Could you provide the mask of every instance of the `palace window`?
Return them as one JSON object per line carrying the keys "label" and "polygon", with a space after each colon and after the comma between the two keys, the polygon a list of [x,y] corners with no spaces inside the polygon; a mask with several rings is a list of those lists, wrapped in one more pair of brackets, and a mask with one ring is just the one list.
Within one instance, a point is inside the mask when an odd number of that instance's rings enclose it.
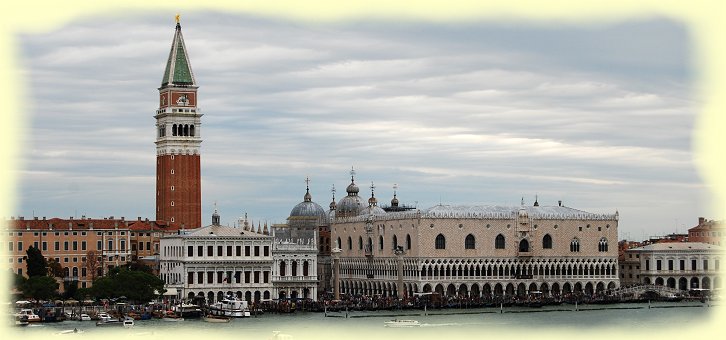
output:
{"label": "palace window", "polygon": [[465,241],[465,249],[475,249],[475,237],[471,234],[470,234],[466,236]]}
{"label": "palace window", "polygon": [[601,252],[607,252],[608,250],[608,244],[607,239],[603,237],[604,238],[601,238],[598,244],[598,251]]}
{"label": "palace window", "polygon": [[445,238],[442,234],[438,234],[435,240],[435,249],[445,249]]}
{"label": "palace window", "polygon": [[348,250],[352,250],[352,239],[349,235],[347,242],[348,246]]}
{"label": "palace window", "polygon": [[575,239],[572,240],[570,244],[570,251],[573,252],[580,252],[580,247],[579,240],[575,238]]}
{"label": "palace window", "polygon": [[406,249],[409,250],[411,249],[411,238],[409,234],[407,234],[406,239]]}
{"label": "palace window", "polygon": [[379,250],[383,250],[384,246],[384,243],[383,236],[379,236]]}
{"label": "palace window", "polygon": [[543,238],[542,245],[543,243],[543,249],[552,249],[552,237],[548,234],[546,234]]}
{"label": "palace window", "polygon": [[495,239],[495,249],[505,249],[505,237],[501,234],[499,234]]}
{"label": "palace window", "polygon": [[393,235],[392,241],[392,245],[394,250],[398,248],[398,243],[397,236],[395,235]]}

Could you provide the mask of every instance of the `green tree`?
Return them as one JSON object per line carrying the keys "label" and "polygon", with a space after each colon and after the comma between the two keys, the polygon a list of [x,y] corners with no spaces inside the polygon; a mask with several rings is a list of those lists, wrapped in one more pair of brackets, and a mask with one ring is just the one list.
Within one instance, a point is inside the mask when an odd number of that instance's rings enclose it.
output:
{"label": "green tree", "polygon": [[100,298],[117,298],[124,295],[128,300],[138,302],[147,302],[157,297],[155,291],[161,294],[165,292],[163,280],[154,275],[140,271],[135,271],[120,267],[116,267],[109,271],[108,275],[94,281],[91,289],[95,297]]}
{"label": "green tree", "polygon": [[35,246],[30,246],[26,251],[27,258],[26,262],[27,268],[27,274],[29,277],[40,276],[47,276],[48,271],[47,268],[47,262],[45,258],[39,249],[34,247]]}
{"label": "green tree", "polygon": [[32,276],[22,285],[22,292],[25,297],[40,300],[47,300],[58,295],[57,292],[59,285],[54,278],[47,276]]}
{"label": "green tree", "polygon": [[63,284],[64,288],[64,292],[62,296],[65,299],[69,299],[75,296],[78,290],[78,281],[65,281]]}
{"label": "green tree", "polygon": [[127,267],[129,270],[136,271],[141,271],[149,274],[153,274],[153,271],[151,267],[137,260],[136,260],[129,263],[128,263]]}
{"label": "green tree", "polygon": [[62,278],[65,277],[65,270],[63,266],[58,262],[53,259],[48,259],[47,265],[48,271],[48,275],[54,277],[58,278]]}
{"label": "green tree", "polygon": [[12,278],[13,276],[13,288],[17,289],[18,291],[22,291],[22,286],[26,283],[27,279],[22,275],[15,273],[11,271],[10,271]]}

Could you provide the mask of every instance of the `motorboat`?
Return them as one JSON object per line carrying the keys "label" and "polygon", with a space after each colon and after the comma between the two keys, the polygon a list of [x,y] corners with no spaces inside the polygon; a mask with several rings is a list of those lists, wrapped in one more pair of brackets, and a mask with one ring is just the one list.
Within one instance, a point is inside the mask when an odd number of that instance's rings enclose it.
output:
{"label": "motorboat", "polygon": [[104,312],[99,312],[101,313],[97,313],[96,316],[97,317],[99,321],[104,322],[113,320],[112,319],[112,318],[109,314]]}
{"label": "motorboat", "polygon": [[79,315],[78,320],[81,321],[90,321],[92,320],[90,316],[87,314],[83,313]]}
{"label": "motorboat", "polygon": [[393,319],[394,320],[385,321],[384,324],[385,327],[415,327],[420,326],[420,325],[419,321],[415,320]]}
{"label": "motorboat", "polygon": [[27,322],[38,322],[42,321],[39,315],[35,314],[32,309],[24,309],[26,308],[19,310],[21,311],[17,313],[13,316],[20,317],[27,317]]}
{"label": "motorboat", "polygon": [[216,323],[228,323],[231,321],[231,317],[214,315],[207,315],[203,317],[203,321],[207,322]]}
{"label": "motorboat", "polygon": [[178,315],[184,318],[199,318],[203,316],[203,313],[201,309],[198,305],[182,303],[172,307],[173,311]]}
{"label": "motorboat", "polygon": [[209,306],[209,313],[213,315],[219,316],[223,316],[239,318],[244,317],[250,317],[251,315],[248,306],[247,301],[242,300],[235,298],[237,297],[229,296],[216,302]]}
{"label": "motorboat", "polygon": [[97,321],[96,326],[100,327],[121,326],[126,327],[124,328],[129,328],[134,326],[134,319],[130,317],[125,317],[123,320],[119,319],[115,319],[103,321]]}

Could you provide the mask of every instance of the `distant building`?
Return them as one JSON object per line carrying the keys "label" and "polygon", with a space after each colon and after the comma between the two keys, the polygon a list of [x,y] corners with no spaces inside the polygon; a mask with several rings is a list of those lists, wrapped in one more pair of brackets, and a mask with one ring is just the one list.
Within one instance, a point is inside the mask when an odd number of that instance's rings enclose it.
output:
{"label": "distant building", "polygon": [[105,275],[111,268],[124,265],[138,258],[153,258],[159,251],[158,238],[168,231],[167,226],[139,218],[135,220],[116,219],[112,217],[101,219],[94,219],[83,216],[79,219],[71,218],[66,219],[54,218],[34,218],[28,221],[22,217],[5,221],[4,231],[8,237],[7,247],[2,247],[2,263],[15,273],[27,276],[26,253],[28,247],[33,246],[39,249],[46,258],[60,263],[65,270],[65,276],[60,280],[64,283],[77,283],[79,288],[91,287],[93,279]]}
{"label": "distant building", "polygon": [[724,223],[720,221],[707,220],[700,216],[698,220],[698,225],[688,230],[689,241],[706,243],[721,246],[722,244],[723,236],[726,236],[726,231],[724,227]]}
{"label": "distant building", "polygon": [[624,284],[635,284],[639,283],[661,285],[684,290],[699,288],[705,289],[720,288],[722,284],[719,277],[720,267],[720,261],[724,254],[720,246],[696,242],[682,242],[678,243],[657,243],[626,250],[626,261],[620,264],[628,267],[625,273]]}
{"label": "distant building", "polygon": [[[373,190],[367,204],[358,194],[359,190],[352,175],[347,191],[348,195],[338,202],[331,228],[332,238],[340,244],[340,276],[342,292],[355,295],[411,296],[413,292],[435,292],[449,296],[521,296],[537,292],[547,295],[575,293],[592,294],[619,287],[617,236],[618,214],[595,214],[563,206],[540,206],[536,200],[533,206],[460,206],[438,205],[427,209],[387,212],[378,206]],[[398,271],[396,249],[403,252],[403,292],[397,291]]]}
{"label": "distant building", "polygon": [[244,227],[236,228],[219,225],[219,215],[215,209],[211,225],[191,231],[181,231],[176,235],[161,237],[160,276],[166,285],[167,293],[176,293],[176,299],[186,299],[203,298],[208,303],[213,303],[228,295],[232,295],[250,302],[271,298],[273,290],[272,277],[272,236],[268,235],[262,230],[255,231],[245,219],[242,223]]}
{"label": "distant building", "polygon": [[296,205],[291,211],[286,224],[277,224],[272,227],[274,236],[273,255],[274,259],[273,280],[276,298],[283,300],[289,298],[294,300],[300,298],[317,300],[320,283],[318,272],[320,268],[318,264],[320,252],[318,246],[321,244],[325,245],[326,240],[319,234],[320,229],[328,227],[328,217],[326,211],[319,205],[312,201],[308,186],[303,201]]}

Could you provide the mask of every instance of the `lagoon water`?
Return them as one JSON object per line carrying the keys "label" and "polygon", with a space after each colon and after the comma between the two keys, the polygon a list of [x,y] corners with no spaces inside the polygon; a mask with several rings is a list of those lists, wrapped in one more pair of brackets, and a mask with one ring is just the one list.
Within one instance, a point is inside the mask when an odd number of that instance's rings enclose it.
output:
{"label": "lagoon water", "polygon": [[[96,327],[94,322],[67,321],[56,323],[47,323],[13,328],[13,338],[81,337],[91,339],[110,337],[166,339],[198,339],[207,340],[230,339],[275,339],[273,331],[279,331],[278,339],[399,339],[484,338],[509,333],[539,336],[548,332],[556,332],[583,337],[620,333],[627,335],[662,333],[666,335],[686,332],[690,329],[696,331],[719,326],[715,316],[720,313],[721,308],[696,302],[663,303],[646,304],[585,305],[579,307],[577,312],[574,305],[547,306],[540,308],[510,307],[504,309],[502,314],[498,308],[454,309],[428,310],[426,315],[420,310],[397,311],[353,312],[331,313],[327,317],[322,313],[267,314],[245,319],[234,319],[229,323],[208,323],[196,318],[176,323],[160,320],[136,321],[135,326],[129,329],[119,328]],[[422,326],[410,328],[385,328],[383,322],[394,318],[418,320]],[[62,330],[79,329],[79,333],[59,334]]]}

